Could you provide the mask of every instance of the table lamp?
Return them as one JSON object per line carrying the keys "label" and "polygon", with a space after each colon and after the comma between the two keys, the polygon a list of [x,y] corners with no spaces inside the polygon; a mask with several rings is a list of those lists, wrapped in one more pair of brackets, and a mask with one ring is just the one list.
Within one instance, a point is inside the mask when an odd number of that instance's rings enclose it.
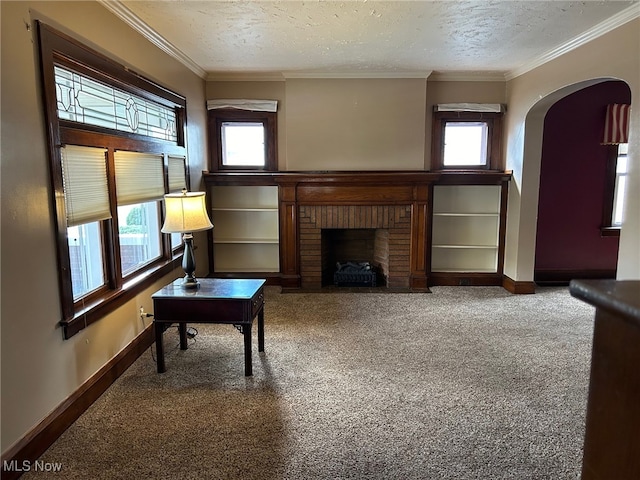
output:
{"label": "table lamp", "polygon": [[193,250],[193,232],[203,231],[214,227],[207,214],[205,202],[205,192],[188,192],[184,189],[182,193],[168,194],[164,195],[165,205],[165,220],[161,232],[166,233],[182,233],[185,246],[182,265],[185,273],[183,288],[198,288],[199,284],[195,276],[195,258]]}

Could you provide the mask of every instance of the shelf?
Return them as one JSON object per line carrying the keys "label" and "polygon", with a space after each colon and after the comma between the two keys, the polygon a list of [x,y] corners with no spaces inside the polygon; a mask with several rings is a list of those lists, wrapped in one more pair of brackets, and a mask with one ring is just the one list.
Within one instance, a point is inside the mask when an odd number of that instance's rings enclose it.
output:
{"label": "shelf", "polygon": [[496,218],[500,216],[500,212],[490,213],[466,213],[444,212],[434,212],[433,216],[450,217],[489,217]]}
{"label": "shelf", "polygon": [[216,269],[216,273],[278,273],[278,268],[275,267],[269,268],[251,267],[251,269],[245,268],[239,268],[228,268],[223,271]]}
{"label": "shelf", "polygon": [[435,244],[431,247],[435,249],[437,248],[444,249],[491,249],[495,250],[498,249],[498,245],[451,245],[439,244]]}
{"label": "shelf", "polygon": [[501,186],[497,185],[436,185],[434,188],[433,211],[439,213],[472,215],[471,214],[495,214],[499,215],[500,210],[501,190]]}
{"label": "shelf", "polygon": [[269,272],[274,273],[279,272],[279,245],[276,243],[214,243],[214,273],[221,273],[226,272],[233,273]]}
{"label": "shelf", "polygon": [[231,211],[254,210],[259,211],[277,211],[278,207],[278,188],[274,186],[215,186],[211,188],[211,204],[214,210],[222,211],[226,210]]}
{"label": "shelf", "polygon": [[243,237],[241,238],[220,238],[218,239],[214,238],[214,244],[279,244],[279,238],[251,238]]}
{"label": "shelf", "polygon": [[432,270],[433,273],[462,273],[466,274],[479,273],[493,273],[493,274],[497,273],[496,269],[476,269],[470,270],[468,269],[444,268],[436,270]]}
{"label": "shelf", "polygon": [[227,207],[214,207],[211,209],[213,213],[217,211],[220,212],[273,212],[277,213],[279,208],[265,207],[246,207],[248,208],[240,207],[233,208]]}

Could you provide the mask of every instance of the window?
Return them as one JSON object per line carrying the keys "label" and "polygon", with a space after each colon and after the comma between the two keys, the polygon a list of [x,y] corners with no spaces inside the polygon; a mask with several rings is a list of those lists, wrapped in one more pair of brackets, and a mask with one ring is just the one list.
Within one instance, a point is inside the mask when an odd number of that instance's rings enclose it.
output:
{"label": "window", "polygon": [[605,199],[603,213],[602,230],[602,234],[606,236],[610,235],[614,236],[619,234],[619,230],[622,224],[624,205],[625,191],[627,182],[628,170],[628,143],[607,146],[610,150],[607,168],[607,174],[605,188]]}
{"label": "window", "polygon": [[277,170],[276,145],[276,112],[256,111],[227,108],[210,109],[208,114],[210,153],[209,169],[213,171],[224,170],[260,170],[273,171]]}
{"label": "window", "polygon": [[222,165],[225,167],[245,167],[264,168],[265,164],[265,130],[263,124],[250,122],[223,122],[221,126],[221,133]]}
{"label": "window", "polygon": [[161,233],[163,210],[162,197],[167,192],[187,188],[187,165],[184,138],[186,103],[184,98],[132,72],[39,22],[38,27],[53,197],[55,207],[63,335],[68,338],[114,309],[175,268],[175,260],[183,241]]}
{"label": "window", "polygon": [[435,111],[433,121],[432,152],[431,170],[442,170],[446,169],[499,170],[503,168],[501,156],[502,121],[502,113],[496,112],[445,111]]}

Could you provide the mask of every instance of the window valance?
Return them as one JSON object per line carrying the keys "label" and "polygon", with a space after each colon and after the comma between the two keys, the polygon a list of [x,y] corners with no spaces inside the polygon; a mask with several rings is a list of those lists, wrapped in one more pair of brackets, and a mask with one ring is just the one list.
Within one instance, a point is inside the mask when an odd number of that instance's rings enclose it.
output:
{"label": "window valance", "polygon": [[439,104],[435,105],[434,110],[436,112],[471,112],[494,113],[501,113],[507,110],[503,104],[491,104],[469,103],[448,103],[446,104]]}
{"label": "window valance", "polygon": [[265,100],[243,99],[215,99],[207,101],[207,110],[220,109],[227,109],[229,108],[234,109],[255,111],[276,112],[277,110],[277,100]]}

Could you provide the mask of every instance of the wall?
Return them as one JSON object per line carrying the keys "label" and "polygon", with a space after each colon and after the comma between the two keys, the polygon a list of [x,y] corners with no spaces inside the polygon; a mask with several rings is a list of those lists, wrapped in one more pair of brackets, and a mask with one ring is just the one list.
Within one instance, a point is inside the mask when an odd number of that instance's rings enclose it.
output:
{"label": "wall", "polygon": [[[1,14],[2,119],[1,138],[2,174],[1,194],[2,216],[1,321],[2,453],[8,449],[137,336],[143,328],[137,312],[140,306],[152,312],[151,294],[179,273],[167,277],[115,311],[68,340],[63,340],[58,323],[60,316],[56,258],[44,120],[39,83],[37,48],[33,20],[40,19],[121,63],[135,67],[136,71],[187,97],[187,138],[193,190],[199,187],[206,157],[205,81],[155,47],[96,2],[25,2],[0,2]],[[206,265],[206,247],[199,250],[199,265]],[[205,242],[204,234],[196,243]]]}
{"label": "wall", "polygon": [[605,199],[605,179],[607,175],[607,163],[611,147],[601,145],[603,135],[606,106],[611,103],[627,103],[631,102],[629,89],[625,82],[611,81],[595,84],[562,98],[549,109],[544,122],[536,244],[535,279],[556,275],[569,275],[576,272],[586,275],[610,272],[615,276],[618,252],[618,237],[603,237],[600,230]]}
{"label": "wall", "polygon": [[278,100],[278,162],[280,170],[297,171],[330,170],[428,170],[430,161],[432,111],[435,104],[449,102],[504,103],[506,95],[505,83],[484,81],[475,82],[414,79],[383,79],[361,78],[337,79],[317,78],[293,78],[280,81],[207,81],[207,99],[242,98]]}
{"label": "wall", "polygon": [[543,122],[547,110],[559,99],[580,89],[607,79],[621,79],[630,86],[632,103],[629,150],[630,171],[625,214],[621,231],[617,275],[618,279],[640,278],[640,137],[640,109],[635,105],[640,97],[640,19],[635,19],[549,62],[509,80],[507,84],[507,100],[509,112],[506,118],[506,142],[507,168],[513,170],[514,176],[510,186],[505,257],[505,274],[516,281],[533,281],[535,245]]}

